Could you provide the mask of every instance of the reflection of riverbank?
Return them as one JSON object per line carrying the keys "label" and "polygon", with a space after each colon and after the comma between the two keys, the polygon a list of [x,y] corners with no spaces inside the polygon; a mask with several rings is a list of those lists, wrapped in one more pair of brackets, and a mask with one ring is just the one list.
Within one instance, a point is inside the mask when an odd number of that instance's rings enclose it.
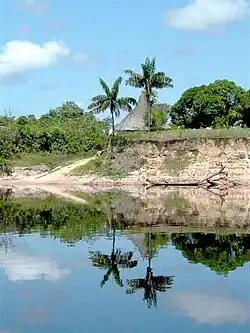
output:
{"label": "reflection of riverbank", "polygon": [[[236,188],[232,189],[227,193],[212,193],[202,189],[192,188],[178,188],[156,189],[128,188],[127,191],[121,190],[111,191],[101,191],[97,188],[74,186],[69,187],[61,186],[54,191],[54,196],[58,192],[71,194],[69,195],[64,195],[64,200],[78,198],[75,203],[80,204],[85,202],[89,205],[102,211],[108,215],[112,212],[114,219],[117,223],[122,223],[129,228],[134,226],[142,228],[150,226],[165,232],[176,232],[197,230],[198,231],[218,231],[222,230],[230,232],[250,232],[250,189]],[[11,197],[25,199],[25,197],[48,198],[52,195],[47,189],[43,189],[35,186],[30,188],[17,187],[13,187],[11,191]]]}

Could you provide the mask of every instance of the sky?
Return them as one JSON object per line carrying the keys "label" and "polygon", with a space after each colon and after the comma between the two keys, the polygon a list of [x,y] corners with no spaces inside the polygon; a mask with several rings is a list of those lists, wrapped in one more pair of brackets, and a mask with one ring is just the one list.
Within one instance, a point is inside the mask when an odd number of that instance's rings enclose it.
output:
{"label": "sky", "polygon": [[[174,87],[159,92],[160,101],[172,104],[176,102],[184,91],[189,87],[209,83],[217,79],[227,78],[249,90],[250,69],[249,65],[250,53],[250,0],[107,0],[0,0],[0,115],[9,109],[14,116],[33,114],[41,115],[69,100],[75,102],[83,108],[87,107],[92,97],[103,92],[98,80],[100,76],[110,85],[121,74],[125,80],[124,69],[129,68],[140,72],[140,65],[147,58],[156,57],[157,71],[163,71],[173,79]],[[123,81],[120,91],[121,96],[130,96],[138,98],[141,89],[126,87]]]}

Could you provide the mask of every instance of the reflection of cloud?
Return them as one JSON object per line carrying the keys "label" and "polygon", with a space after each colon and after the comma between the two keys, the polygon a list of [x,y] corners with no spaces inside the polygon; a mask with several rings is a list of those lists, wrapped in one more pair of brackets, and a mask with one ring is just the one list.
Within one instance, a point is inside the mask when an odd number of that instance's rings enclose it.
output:
{"label": "reflection of cloud", "polygon": [[6,254],[0,251],[0,263],[5,272],[5,275],[7,275],[9,281],[30,280],[42,279],[47,280],[55,281],[60,279],[64,277],[69,274],[69,270],[65,269],[59,268],[56,262],[49,258],[43,257],[39,257],[27,255],[15,252],[10,252]]}
{"label": "reflection of cloud", "polygon": [[191,318],[196,320],[198,323],[203,324],[217,325],[219,324],[232,323],[243,324],[250,319],[250,304],[244,302],[239,300],[210,294],[200,293],[187,292],[185,293],[180,293],[173,297],[172,302],[173,307],[181,312],[185,315]]}
{"label": "reflection of cloud", "polygon": [[23,312],[22,316],[25,322],[26,322],[29,324],[37,324],[47,322],[51,315],[51,310],[47,308],[30,308],[32,309],[27,309]]}

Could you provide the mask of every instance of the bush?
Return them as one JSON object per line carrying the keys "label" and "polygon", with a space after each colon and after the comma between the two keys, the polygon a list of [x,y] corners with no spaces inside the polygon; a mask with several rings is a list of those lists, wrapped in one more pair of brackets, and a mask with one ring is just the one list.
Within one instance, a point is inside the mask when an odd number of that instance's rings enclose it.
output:
{"label": "bush", "polygon": [[85,113],[80,109],[78,113],[76,107],[72,110],[72,103],[69,103],[70,111],[67,115],[67,103],[63,108],[63,112],[50,110],[50,113],[37,120],[30,120],[26,117],[20,117],[16,120],[4,118],[4,123],[6,126],[0,126],[0,157],[2,164],[11,159],[16,158],[22,154],[43,152],[67,155],[73,155],[79,153],[99,150],[103,150],[107,143],[108,138],[106,134],[107,130],[107,122],[97,120],[93,114]]}

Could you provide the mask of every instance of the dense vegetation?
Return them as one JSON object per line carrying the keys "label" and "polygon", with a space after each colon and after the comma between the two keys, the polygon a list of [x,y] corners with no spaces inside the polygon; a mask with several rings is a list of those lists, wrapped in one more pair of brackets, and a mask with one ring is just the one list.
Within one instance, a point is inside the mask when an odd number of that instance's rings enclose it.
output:
{"label": "dense vegetation", "polygon": [[248,91],[237,85],[234,82],[226,80],[218,80],[208,85],[204,85],[197,87],[193,87],[185,91],[180,98],[171,108],[170,113],[172,124],[176,126],[180,126],[184,128],[203,128],[207,127],[220,128],[226,127],[226,128],[238,125],[249,127],[250,125],[250,90]]}
{"label": "dense vegetation", "polygon": [[51,110],[39,119],[32,115],[27,117],[22,116],[17,118],[5,115],[0,117],[0,163],[3,167],[6,162],[14,158],[20,157],[24,154],[36,154],[41,153],[49,155],[53,154],[60,156],[74,156],[92,151],[101,150],[106,146],[107,142],[108,121],[98,121],[93,114],[89,112],[85,112],[73,102],[66,102],[61,106]]}

